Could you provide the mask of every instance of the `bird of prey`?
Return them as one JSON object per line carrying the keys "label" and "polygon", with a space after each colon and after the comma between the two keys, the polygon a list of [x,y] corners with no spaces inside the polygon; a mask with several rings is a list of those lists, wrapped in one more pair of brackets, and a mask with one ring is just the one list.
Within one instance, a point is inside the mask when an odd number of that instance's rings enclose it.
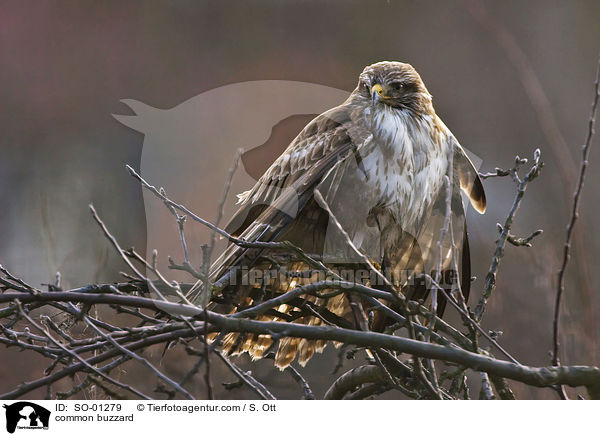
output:
{"label": "bird of prey", "polygon": [[[386,61],[367,66],[360,75],[357,86],[346,101],[311,120],[250,190],[239,195],[239,208],[226,228],[229,233],[246,241],[288,241],[335,271],[352,272],[350,280],[382,288],[391,285],[409,298],[426,301],[429,291],[414,277],[432,274],[449,289],[459,287],[468,298],[470,279],[470,263],[462,196],[481,214],[486,208],[485,193],[477,171],[454,136],[435,113],[430,95],[416,70],[410,64]],[[322,279],[321,273],[299,256],[267,248],[245,248],[231,243],[211,267],[210,278],[215,285],[212,308],[229,314],[286,292],[298,286]],[[271,310],[256,319],[283,321],[314,325],[334,324],[348,328],[360,328],[350,295],[342,294],[329,298],[308,295]],[[275,365],[283,369],[296,358],[302,366],[317,352],[323,352],[326,342],[291,337],[273,338],[268,335],[229,333],[222,338],[222,351],[233,354],[247,352],[255,359],[263,357],[268,350],[275,351]],[[374,283],[364,259],[390,279],[386,284]],[[440,294],[437,298],[440,315],[445,302]]]}

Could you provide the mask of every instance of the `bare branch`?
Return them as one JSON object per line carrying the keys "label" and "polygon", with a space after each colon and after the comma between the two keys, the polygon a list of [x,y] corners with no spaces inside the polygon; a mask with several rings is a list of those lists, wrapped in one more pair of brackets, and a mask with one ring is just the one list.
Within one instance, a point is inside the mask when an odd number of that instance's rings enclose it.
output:
{"label": "bare branch", "polygon": [[600,58],[594,87],[594,93],[586,138],[582,150],[582,158],[578,180],[573,198],[573,202],[570,220],[567,226],[566,239],[564,246],[562,263],[558,275],[558,283],[554,313],[553,328],[553,349],[552,362],[555,366],[559,364],[559,325],[561,298],[564,291],[564,278],[570,255],[572,233],[579,213],[579,203],[584,181],[593,134],[598,102],[600,95]]}
{"label": "bare branch", "polygon": [[118,343],[118,342],[100,330],[91,322],[87,316],[83,318],[88,326],[89,326],[101,336],[125,354],[134,359],[142,363],[153,371],[158,377],[166,382],[189,399],[194,400],[195,398],[181,386],[165,375],[160,371],[146,359],[132,352]]}
{"label": "bare branch", "polygon": [[286,372],[290,373],[292,377],[302,388],[304,392],[304,399],[309,400],[314,400],[315,397],[309,385],[303,376],[291,365],[286,368]]}
{"label": "bare branch", "polygon": [[332,384],[326,393],[323,399],[330,400],[341,400],[349,392],[358,386],[369,383],[385,384],[385,380],[382,369],[376,365],[365,365],[351,370],[345,373],[336,380],[334,384]]}
{"label": "bare branch", "polygon": [[488,300],[495,288],[496,276],[500,260],[504,253],[505,244],[517,211],[521,203],[528,184],[539,175],[543,164],[541,160],[541,153],[538,148],[534,153],[534,164],[522,180],[518,179],[517,170],[517,165],[511,171],[518,180],[518,185],[517,193],[511,209],[502,227],[502,231],[496,245],[496,249],[493,256],[491,265],[486,277],[483,292],[475,310],[475,320],[479,322],[483,315]]}
{"label": "bare branch", "polygon": [[26,314],[18,300],[15,301],[22,317],[37,329],[43,333],[54,345],[62,349],[62,350],[81,362],[85,367],[99,375],[100,377],[121,388],[129,391],[141,398],[148,400],[152,399],[129,385],[122,383],[102,372],[89,363],[84,359],[70,350],[52,337],[47,330],[38,325],[35,321]]}
{"label": "bare branch", "polygon": [[233,363],[219,351],[214,351],[220,358],[238,377],[242,381],[256,393],[257,393],[259,397],[265,400],[274,400],[277,398],[272,394],[248,372],[244,372]]}

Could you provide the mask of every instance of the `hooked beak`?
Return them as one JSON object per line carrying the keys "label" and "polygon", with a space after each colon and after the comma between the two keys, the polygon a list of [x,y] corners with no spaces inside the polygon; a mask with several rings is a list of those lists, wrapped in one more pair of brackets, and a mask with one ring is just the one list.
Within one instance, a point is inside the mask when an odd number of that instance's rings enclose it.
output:
{"label": "hooked beak", "polygon": [[371,87],[372,102],[373,104],[377,103],[380,99],[385,98],[383,94],[383,88],[381,84],[376,84]]}

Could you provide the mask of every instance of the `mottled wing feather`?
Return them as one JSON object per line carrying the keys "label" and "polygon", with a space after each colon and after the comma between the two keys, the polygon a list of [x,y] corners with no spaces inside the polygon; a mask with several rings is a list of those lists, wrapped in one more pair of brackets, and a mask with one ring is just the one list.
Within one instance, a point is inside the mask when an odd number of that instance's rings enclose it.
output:
{"label": "mottled wing feather", "polygon": [[[312,209],[318,208],[312,199],[312,190],[333,166],[350,155],[354,148],[361,146],[354,141],[365,136],[355,132],[349,133],[347,129],[357,129],[350,122],[348,108],[338,107],[324,113],[308,124],[288,148],[271,166],[252,189],[243,195],[240,208],[235,214],[226,228],[235,235],[250,241],[274,241],[291,223],[298,228],[314,228],[314,218],[304,222],[302,218],[309,218],[319,212],[310,213]],[[247,250],[231,245],[213,265],[211,275],[218,279],[226,269],[237,261]]]}
{"label": "mottled wing feather", "polygon": [[309,175],[322,175],[320,171],[314,171],[316,165],[321,167],[320,163],[325,159],[329,165],[335,163],[326,157],[334,157],[352,144],[347,128],[356,129],[356,127],[351,127],[349,109],[344,106],[340,106],[323,113],[310,122],[291,143],[285,151],[267,170],[251,190],[240,194],[239,208],[225,228],[233,234],[238,235],[259,216],[262,211],[279,197],[286,188],[297,187],[300,179],[304,178],[302,184],[314,185],[315,180],[306,177],[308,172],[312,170]]}

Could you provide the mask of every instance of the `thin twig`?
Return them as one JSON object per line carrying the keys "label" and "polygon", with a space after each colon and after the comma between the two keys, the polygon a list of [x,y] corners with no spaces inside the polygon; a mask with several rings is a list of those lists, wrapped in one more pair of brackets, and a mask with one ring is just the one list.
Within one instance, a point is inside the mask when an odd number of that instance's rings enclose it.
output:
{"label": "thin twig", "polygon": [[461,308],[452,295],[451,295],[444,289],[438,285],[434,285],[442,292],[446,298],[455,309],[476,329],[494,346],[501,352],[510,360],[514,363],[521,364],[507,351],[480,326],[478,322],[472,319],[468,313],[467,313]]}
{"label": "thin twig", "polygon": [[495,399],[495,396],[492,389],[488,374],[484,372],[480,372],[481,382],[480,399],[485,400],[491,400]]}
{"label": "thin twig", "polygon": [[558,273],[558,283],[555,304],[553,323],[553,345],[552,362],[554,366],[559,365],[559,328],[561,300],[565,285],[565,274],[570,256],[571,241],[574,228],[579,212],[579,203],[584,181],[592,139],[594,134],[594,128],[596,115],[600,93],[600,58],[599,60],[594,87],[594,92],[587,132],[584,144],[582,148],[582,159],[576,189],[574,194],[570,220],[567,226],[566,235],[566,240],[564,246],[562,263]]}
{"label": "thin twig", "polygon": [[[146,181],[131,167],[127,164],[127,168],[131,175],[135,178],[148,190],[165,203],[186,214],[194,220],[209,228],[225,238],[230,242],[242,248],[252,248],[276,250],[281,250],[288,253],[294,253],[300,259],[307,263],[310,267],[326,272],[331,271],[322,262],[309,255],[303,250],[288,241],[275,241],[271,242],[255,241],[247,241],[243,239],[235,237],[219,227],[200,217],[192,212],[186,207],[173,201],[160,192],[157,188]],[[203,280],[199,279],[194,285],[188,293],[192,293],[202,286]]]}
{"label": "thin twig", "polygon": [[249,372],[244,372],[220,352],[215,350],[215,354],[220,357],[220,358],[238,377],[242,381],[263,399],[266,400],[274,400],[277,398],[267,390],[265,386],[252,377]]}
{"label": "thin twig", "polygon": [[120,344],[114,339],[95,326],[87,317],[84,317],[84,321],[88,325],[101,336],[125,354],[134,359],[140,362],[152,370],[158,377],[166,382],[189,399],[194,400],[195,398],[186,390],[180,385],[169,378],[148,361],[148,360],[129,350]]}
{"label": "thin twig", "polygon": [[[33,294],[37,294],[41,292],[41,291],[24,282],[23,280],[11,274],[7,269],[0,265],[0,270],[10,281],[3,279],[5,278],[0,277],[0,283],[12,289],[17,291],[22,292]],[[9,282],[12,281],[13,283]]]}
{"label": "thin twig", "polygon": [[522,180],[519,179],[517,171],[519,162],[519,158],[517,156],[515,168],[510,171],[518,182],[517,193],[511,209],[502,227],[502,231],[498,240],[489,270],[486,276],[484,287],[481,297],[476,307],[474,316],[475,320],[479,322],[483,315],[488,300],[495,288],[497,270],[499,266],[500,260],[504,253],[505,244],[509,234],[511,227],[524,195],[528,184],[538,176],[543,165],[540,150],[536,149],[534,153],[534,164]]}
{"label": "thin twig", "polygon": [[39,325],[30,317],[26,314],[18,300],[14,300],[19,310],[21,316],[42,333],[56,346],[60,348],[64,351],[83,364],[87,368],[97,374],[102,378],[119,387],[127,390],[143,399],[149,400],[153,399],[129,385],[118,381],[100,371],[80,356],[75,353],[53,338],[48,331]]}
{"label": "thin twig", "polygon": [[298,384],[302,387],[304,394],[304,399],[309,400],[314,400],[315,397],[309,385],[302,375],[290,364],[285,370],[287,372],[291,375]]}
{"label": "thin twig", "polygon": [[140,280],[145,281],[146,277],[137,269],[129,259],[124,250],[120,246],[116,239],[109,231],[104,223],[100,218],[93,204],[90,204],[89,207],[92,216],[97,223],[99,225],[105,236],[117,251],[122,260],[123,260]]}

